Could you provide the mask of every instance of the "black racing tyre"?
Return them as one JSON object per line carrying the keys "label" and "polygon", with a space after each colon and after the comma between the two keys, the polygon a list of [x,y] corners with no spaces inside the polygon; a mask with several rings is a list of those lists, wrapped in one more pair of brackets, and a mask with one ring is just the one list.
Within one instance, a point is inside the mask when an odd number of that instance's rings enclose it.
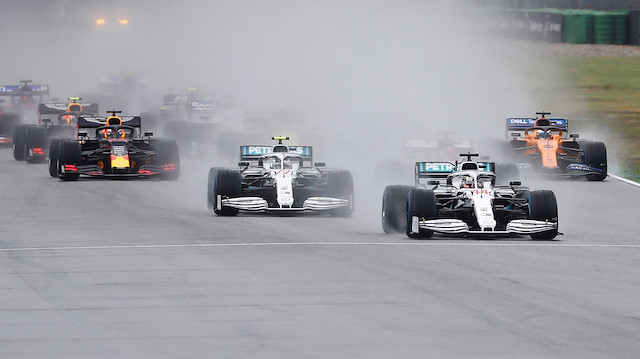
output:
{"label": "black racing tyre", "polygon": [[512,163],[496,163],[495,166],[496,181],[496,185],[508,185],[512,181],[520,181],[520,176],[519,169],[516,164]]}
{"label": "black racing tyre", "polygon": [[[558,216],[557,203],[555,195],[551,190],[535,190],[530,192],[528,201],[529,219],[558,223]],[[549,240],[554,239],[558,233],[557,227],[556,229],[530,235],[532,239],[536,239]]]}
{"label": "black racing tyre", "polygon": [[[178,145],[175,140],[159,140],[156,145],[156,152],[157,162],[159,166],[162,166],[162,171],[159,176],[161,180],[176,180],[180,175],[180,153]],[[175,170],[164,170],[169,167],[173,168]]]}
{"label": "black racing tyre", "polygon": [[405,232],[406,218],[408,192],[415,187],[404,185],[390,185],[385,187],[383,194],[382,205],[382,211],[381,215],[383,232],[387,233]]}
{"label": "black racing tyre", "polygon": [[[59,161],[59,169],[66,165],[81,165],[82,151],[81,145],[78,141],[72,140],[62,140],[60,144]],[[63,172],[59,170],[58,175],[59,178],[65,181],[76,181],[79,177],[79,173]]]}
{"label": "black racing tyre", "polygon": [[217,208],[216,203],[218,196],[230,198],[236,198],[241,196],[241,184],[242,178],[241,174],[238,170],[226,169],[219,169],[216,174],[213,191],[214,199],[213,198],[214,203],[213,207],[215,215],[224,216],[234,216],[238,214],[239,210],[235,208],[225,207]]}
{"label": "black racing tyre", "polygon": [[327,175],[328,197],[344,199],[349,200],[349,204],[347,207],[343,207],[330,210],[329,212],[332,216],[339,217],[348,217],[353,213],[354,207],[354,191],[352,175],[348,170],[336,170],[328,173]]}
{"label": "black racing tyre", "polygon": [[428,230],[420,229],[419,228],[417,233],[412,231],[412,225],[413,217],[417,217],[420,219],[435,219],[437,216],[437,202],[436,197],[433,191],[429,189],[411,189],[408,194],[407,203],[406,228],[406,233],[409,238],[432,238],[433,232]]}
{"label": "black racing tyre", "polygon": [[214,190],[216,178],[218,171],[222,168],[218,167],[212,167],[209,171],[207,185],[207,205],[210,211],[214,209],[216,199]]}
{"label": "black racing tyre", "polygon": [[28,163],[32,163],[41,162],[45,160],[45,155],[37,156],[30,155],[31,151],[37,148],[44,152],[48,144],[47,130],[43,127],[37,126],[28,126],[26,131],[25,152],[25,159]]}
{"label": "black racing tyre", "polygon": [[13,134],[12,142],[13,152],[14,159],[18,161],[24,161],[26,157],[26,139],[27,129],[28,125],[22,124],[14,127]]}
{"label": "black racing tyre", "polygon": [[60,147],[63,139],[58,138],[54,138],[50,140],[49,149],[49,163],[48,165],[49,169],[49,173],[51,177],[57,178],[59,173],[59,163]]}
{"label": "black racing tyre", "polygon": [[604,180],[607,176],[607,158],[606,147],[603,142],[587,142],[584,146],[584,163],[588,166],[602,170],[605,173],[601,174],[592,174],[586,175],[587,180],[592,181],[600,181]]}

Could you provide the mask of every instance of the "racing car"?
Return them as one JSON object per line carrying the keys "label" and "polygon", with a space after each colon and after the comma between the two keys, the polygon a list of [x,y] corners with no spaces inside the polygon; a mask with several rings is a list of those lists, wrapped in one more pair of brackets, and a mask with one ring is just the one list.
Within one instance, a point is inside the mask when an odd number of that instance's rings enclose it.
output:
{"label": "racing car", "polygon": [[583,176],[590,181],[603,181],[607,176],[607,158],[606,147],[603,142],[579,140],[579,134],[568,134],[568,120],[561,118],[546,118],[551,113],[542,111],[535,113],[541,116],[536,118],[507,118],[506,123],[506,136],[509,141],[511,154],[521,169],[531,169],[538,173],[574,177]]}
{"label": "racing car", "polygon": [[[172,116],[163,124],[163,134],[178,141],[179,145],[191,155],[195,155],[215,151],[224,144],[224,140],[238,137],[244,119],[241,113],[230,97],[214,98],[197,89],[189,89],[184,93],[179,92],[165,95],[163,105],[165,116]],[[215,142],[215,149],[211,146]],[[212,142],[212,138],[217,139]]]}
{"label": "racing car", "polygon": [[12,143],[12,139],[14,128],[22,123],[36,123],[37,113],[37,105],[48,97],[49,91],[48,85],[30,85],[31,80],[22,80],[20,85],[0,85],[0,96],[4,97],[8,97],[8,101],[0,99],[3,104],[0,110],[0,145],[7,145]]}
{"label": "racing car", "polygon": [[435,233],[447,235],[464,235],[493,237],[503,235],[529,235],[534,239],[553,240],[558,234],[558,214],[555,194],[549,190],[533,190],[521,185],[521,181],[512,181],[507,185],[496,185],[495,162],[474,162],[470,159],[479,155],[468,153],[460,155],[467,158],[460,163],[442,162],[417,162],[415,166],[415,186],[390,185],[384,189],[382,205],[382,226],[385,233],[404,231],[409,238],[430,238]]}
{"label": "racing car", "polygon": [[350,216],[354,209],[354,197],[352,176],[350,171],[324,168],[326,164],[312,161],[312,146],[290,146],[282,143],[289,137],[272,137],[279,142],[275,146],[259,145],[250,145],[240,146],[240,160],[238,169],[210,168],[207,189],[207,200],[209,208],[218,216],[235,216],[239,211],[264,212],[300,212],[307,211],[326,212],[334,216]]}
{"label": "racing car", "polygon": [[57,177],[65,181],[76,180],[82,175],[97,177],[158,177],[163,180],[176,180],[180,174],[180,162],[179,151],[176,141],[152,138],[153,132],[142,132],[140,116],[118,116],[122,111],[111,110],[106,112],[112,115],[106,118],[80,116],[77,120],[78,126],[77,139],[70,139],[54,138],[51,142],[49,168],[51,177]]}
{"label": "racing car", "polygon": [[[82,116],[95,116],[98,111],[98,105],[94,103],[79,103],[80,97],[69,97],[70,103],[40,103],[38,106],[38,124],[20,124],[14,128],[13,137],[13,154],[15,159],[19,161],[25,160],[30,163],[44,161],[48,154],[50,138],[75,138],[77,131],[77,117]],[[54,120],[50,117],[53,115],[58,117]]]}

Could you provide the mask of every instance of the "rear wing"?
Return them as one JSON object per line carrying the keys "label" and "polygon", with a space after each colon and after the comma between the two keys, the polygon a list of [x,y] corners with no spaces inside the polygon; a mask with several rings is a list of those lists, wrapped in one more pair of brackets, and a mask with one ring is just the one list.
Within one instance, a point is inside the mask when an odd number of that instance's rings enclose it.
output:
{"label": "rear wing", "polygon": [[32,85],[31,84],[27,86],[32,89],[29,91],[20,91],[25,85],[0,85],[0,96],[11,96],[24,94],[37,95],[49,95],[49,86],[44,84],[40,84]]}
{"label": "rear wing", "polygon": [[[273,149],[273,146],[261,145],[244,145],[240,147],[240,161],[256,161],[262,156],[272,153]],[[312,146],[287,146],[289,150],[289,153],[299,155],[306,161],[312,162]]]}
{"label": "rear wing", "polygon": [[[69,105],[68,103],[42,103],[38,105],[38,110],[41,115],[54,115],[65,113]],[[89,102],[87,103],[77,103],[82,106],[82,112],[92,113],[97,114],[99,110],[98,109],[98,104]]]}
{"label": "rear wing", "polygon": [[436,180],[440,183],[444,182],[449,174],[456,171],[456,167],[453,163],[447,162],[416,162],[415,167],[415,178],[416,186],[420,185],[422,180],[426,179],[429,180]]}
{"label": "rear wing", "polygon": [[[524,137],[524,133],[527,128],[535,127],[536,118],[506,118],[506,138],[511,139],[515,137],[514,134],[518,134],[519,137]],[[566,134],[568,137],[568,120],[561,118],[549,118],[552,127],[560,129],[564,131],[563,138]]]}
{"label": "rear wing", "polygon": [[[86,117],[82,116],[78,118],[78,128],[95,128],[107,125],[106,124],[106,118],[102,117]],[[122,121],[122,125],[125,125],[137,128],[141,128],[141,118],[138,116],[121,116]]]}

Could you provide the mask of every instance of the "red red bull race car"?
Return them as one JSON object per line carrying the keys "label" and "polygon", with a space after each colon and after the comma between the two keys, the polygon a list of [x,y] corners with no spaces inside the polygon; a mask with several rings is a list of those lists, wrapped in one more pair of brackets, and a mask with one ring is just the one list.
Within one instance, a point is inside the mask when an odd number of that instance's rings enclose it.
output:
{"label": "red red bull race car", "polygon": [[13,133],[13,154],[15,159],[19,161],[25,160],[30,163],[37,162],[42,162],[46,160],[49,150],[49,142],[51,138],[67,138],[72,139],[76,137],[77,131],[77,118],[80,116],[96,116],[98,111],[98,105],[95,103],[83,103],[77,102],[82,99],[78,97],[70,97],[71,103],[42,103],[38,105],[38,124],[21,124],[15,127]]}
{"label": "red red bull race car", "polygon": [[49,167],[50,175],[66,181],[76,180],[82,175],[94,177],[156,177],[163,180],[176,180],[180,174],[180,160],[179,151],[176,141],[153,138],[153,132],[142,132],[140,116],[120,116],[121,111],[106,111],[112,115],[106,118],[92,117],[78,117],[78,130],[77,139],[66,139],[54,138],[51,142]]}

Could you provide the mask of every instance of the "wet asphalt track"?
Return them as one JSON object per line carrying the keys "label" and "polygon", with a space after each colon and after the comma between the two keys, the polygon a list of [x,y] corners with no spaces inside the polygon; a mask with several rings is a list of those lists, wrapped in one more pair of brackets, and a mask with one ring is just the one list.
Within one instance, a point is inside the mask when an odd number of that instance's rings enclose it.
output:
{"label": "wet asphalt track", "polygon": [[410,240],[401,235],[383,235],[379,223],[379,191],[357,192],[358,211],[351,219],[316,216],[283,217],[246,215],[233,218],[211,217],[205,206],[205,185],[208,166],[185,160],[182,179],[176,182],[83,180],[68,184],[49,177],[45,166],[14,162],[8,149],[0,149],[0,358],[325,358],[334,357],[367,358],[411,357],[484,358],[636,358],[640,350],[640,238],[637,231],[640,202],[640,189],[613,179],[598,184],[579,181],[540,182],[530,187],[554,189],[559,200],[562,237],[553,242],[534,242],[526,238],[486,240],[456,239]]}

